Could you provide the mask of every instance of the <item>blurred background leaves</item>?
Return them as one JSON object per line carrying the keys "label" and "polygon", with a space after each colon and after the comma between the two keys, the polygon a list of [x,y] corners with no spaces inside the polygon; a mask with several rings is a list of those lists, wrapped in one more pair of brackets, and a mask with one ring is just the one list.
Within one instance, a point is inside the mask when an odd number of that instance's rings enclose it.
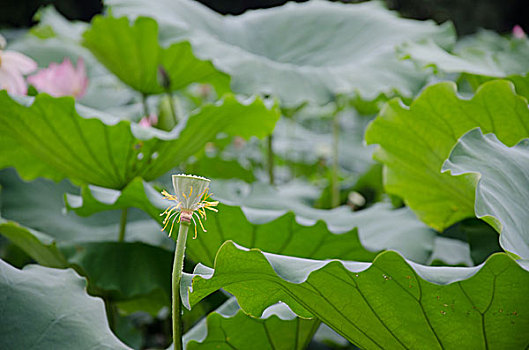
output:
{"label": "blurred background leaves", "polygon": [[[479,27],[502,32],[509,32],[515,24],[519,24],[527,31],[529,27],[526,22],[529,17],[529,7],[525,0],[471,0],[467,1],[449,0],[383,0],[390,9],[398,11],[403,17],[418,19],[433,19],[439,23],[449,20],[453,21],[459,35],[475,33]],[[39,7],[52,4],[64,15],[69,19],[88,21],[96,14],[101,13],[103,6],[100,0],[71,1],[67,0],[5,0],[0,6],[0,28],[7,27],[26,27],[35,24],[33,16]],[[287,2],[283,0],[200,0],[200,2],[217,11],[224,14],[240,14],[247,10],[279,6]],[[351,0],[342,2],[353,3],[362,1]]]}

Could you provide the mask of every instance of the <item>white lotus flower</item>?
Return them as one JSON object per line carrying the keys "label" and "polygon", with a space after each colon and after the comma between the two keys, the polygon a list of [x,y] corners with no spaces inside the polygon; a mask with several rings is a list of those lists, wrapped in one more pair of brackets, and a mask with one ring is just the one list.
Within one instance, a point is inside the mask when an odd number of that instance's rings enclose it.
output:
{"label": "white lotus flower", "polygon": [[24,79],[24,75],[30,74],[37,69],[37,63],[30,58],[20,53],[13,51],[4,51],[3,49],[6,43],[5,39],[0,34],[0,90],[6,89],[8,93],[15,95],[25,95],[27,92],[27,85]]}

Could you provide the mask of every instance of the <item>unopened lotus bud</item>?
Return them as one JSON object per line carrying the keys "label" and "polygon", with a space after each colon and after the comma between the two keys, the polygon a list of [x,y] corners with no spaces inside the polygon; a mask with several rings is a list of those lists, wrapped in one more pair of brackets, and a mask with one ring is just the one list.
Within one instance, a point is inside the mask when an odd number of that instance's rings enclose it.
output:
{"label": "unopened lotus bud", "polygon": [[366,200],[360,193],[353,191],[348,194],[348,204],[354,209],[356,209],[365,205],[366,204]]}

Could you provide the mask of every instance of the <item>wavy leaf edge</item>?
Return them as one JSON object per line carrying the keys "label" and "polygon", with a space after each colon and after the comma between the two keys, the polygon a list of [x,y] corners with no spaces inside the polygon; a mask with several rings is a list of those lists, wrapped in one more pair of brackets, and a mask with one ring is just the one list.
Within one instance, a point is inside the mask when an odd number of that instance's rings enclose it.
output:
{"label": "wavy leaf edge", "polygon": [[[241,246],[232,241],[228,240],[222,244],[216,255],[214,269],[198,263],[192,274],[184,273],[181,288],[182,301],[188,310],[202,299],[192,299],[195,292],[194,287],[197,281],[201,279],[208,280],[214,277],[217,267],[217,262],[219,255],[223,254],[225,250],[239,250],[239,251],[259,253],[267,260],[269,265],[282,280],[289,283],[300,284],[308,280],[311,274],[332,264],[338,264],[345,269],[350,272],[359,274],[376,266],[379,261],[386,257],[397,257],[402,260],[415,271],[420,278],[427,282],[439,285],[447,285],[468,279],[480,272],[482,268],[492,261],[499,259],[508,259],[523,269],[529,272],[529,260],[516,260],[505,253],[495,253],[488,257],[486,261],[477,266],[467,267],[429,266],[415,263],[401,256],[398,252],[391,250],[387,250],[380,253],[376,256],[372,263],[349,261],[344,261],[336,259],[318,260],[302,258],[297,258],[264,252],[260,249],[254,248],[249,249]],[[304,269],[302,278],[293,279],[281,273],[279,267],[288,259],[294,259],[306,263],[309,267]],[[438,279],[434,278],[435,271],[440,271],[450,269],[451,273],[444,275],[438,275]],[[300,318],[304,315],[298,315]],[[244,310],[244,306],[240,307]]]}

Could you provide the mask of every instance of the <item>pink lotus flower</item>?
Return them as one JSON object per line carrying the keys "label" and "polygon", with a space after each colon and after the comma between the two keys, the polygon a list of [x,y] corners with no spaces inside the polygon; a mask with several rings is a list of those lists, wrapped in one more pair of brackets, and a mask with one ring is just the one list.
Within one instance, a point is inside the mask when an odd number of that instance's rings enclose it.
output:
{"label": "pink lotus flower", "polygon": [[13,51],[3,51],[5,44],[5,39],[0,35],[0,90],[6,89],[8,93],[16,95],[25,95],[27,92],[27,86],[23,76],[37,70],[37,63],[30,58],[20,53]]}
{"label": "pink lotus flower", "polygon": [[80,98],[85,94],[88,83],[83,59],[79,57],[77,64],[77,68],[75,68],[69,58],[65,58],[63,62],[59,64],[52,62],[49,67],[41,70],[36,74],[28,77],[28,82],[32,84],[39,92],[45,92],[53,96],[59,97],[62,96],[72,96],[76,98]]}
{"label": "pink lotus flower", "polygon": [[521,26],[517,25],[515,25],[512,30],[512,34],[515,38],[522,39],[526,37],[526,33],[524,31]]}
{"label": "pink lotus flower", "polygon": [[157,115],[153,114],[151,114],[147,117],[143,117],[139,122],[139,125],[143,127],[150,127],[157,124],[158,120],[158,119]]}

